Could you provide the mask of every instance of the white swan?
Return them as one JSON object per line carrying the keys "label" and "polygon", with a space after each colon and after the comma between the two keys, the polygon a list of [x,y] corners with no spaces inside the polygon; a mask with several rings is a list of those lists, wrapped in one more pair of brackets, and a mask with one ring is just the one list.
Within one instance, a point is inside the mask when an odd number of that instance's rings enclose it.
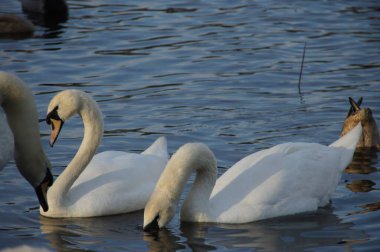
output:
{"label": "white swan", "polygon": [[37,194],[42,209],[46,211],[48,207],[46,200],[46,195],[47,189],[53,182],[53,178],[50,171],[50,164],[44,152],[40,141],[40,137],[37,112],[32,93],[22,81],[14,75],[9,73],[0,71],[0,103],[7,117],[0,110],[0,170],[2,170],[14,153],[16,164],[20,172],[23,176],[34,188]]}
{"label": "white swan", "polygon": [[166,141],[165,137],[160,138],[141,154],[137,154],[118,151],[106,151],[93,156],[103,136],[103,123],[101,111],[95,101],[87,94],[78,90],[66,90],[57,94],[51,101],[48,108],[47,122],[52,125],[52,130],[50,142],[52,145],[57,138],[63,123],[76,113],[80,115],[84,124],[84,136],[81,144],[75,156],[49,190],[47,196],[50,210],[46,212],[40,211],[41,215],[52,217],[87,217],[109,215],[130,212],[143,209],[158,179],[168,160]]}
{"label": "white swan", "polygon": [[193,222],[244,223],[274,217],[316,210],[319,206],[323,206],[327,204],[340,179],[342,170],[350,163],[357,143],[360,137],[362,129],[360,124],[352,130],[352,131],[329,146],[312,143],[285,143],[252,154],[241,160],[225,172],[220,178],[216,181],[216,161],[213,154],[206,145],[198,143],[192,143],[182,146],[171,158],[157,183],[156,187],[145,207],[144,216],[144,230],[150,230],[160,228],[166,225],[173,216],[182,191],[185,184],[192,172],[196,170],[196,177],[192,187],[181,208],[181,220]]}

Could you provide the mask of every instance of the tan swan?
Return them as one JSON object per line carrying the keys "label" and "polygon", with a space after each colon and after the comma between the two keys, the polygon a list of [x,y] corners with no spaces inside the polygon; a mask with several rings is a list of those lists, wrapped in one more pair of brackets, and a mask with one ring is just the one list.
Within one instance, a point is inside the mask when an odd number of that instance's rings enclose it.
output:
{"label": "tan swan", "polygon": [[357,148],[375,148],[380,149],[380,137],[378,127],[374,118],[372,110],[369,108],[359,108],[364,98],[360,98],[357,103],[349,96],[349,101],[351,106],[348,114],[343,124],[342,130],[340,135],[343,136],[346,134],[360,122],[363,128],[362,135],[357,145]]}

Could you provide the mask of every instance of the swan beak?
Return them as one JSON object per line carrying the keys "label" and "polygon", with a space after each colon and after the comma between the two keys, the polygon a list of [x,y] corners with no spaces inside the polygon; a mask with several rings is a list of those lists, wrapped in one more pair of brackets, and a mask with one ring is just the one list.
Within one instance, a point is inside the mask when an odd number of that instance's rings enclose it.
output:
{"label": "swan beak", "polygon": [[146,232],[155,233],[153,232],[158,232],[160,229],[158,222],[159,216],[155,216],[157,217],[151,222],[143,227],[143,231]]}
{"label": "swan beak", "polygon": [[46,174],[44,179],[41,183],[41,184],[34,188],[37,195],[39,202],[44,212],[48,211],[49,208],[47,200],[47,193],[48,189],[53,183],[53,177],[51,173],[49,168],[47,168]]}
{"label": "swan beak", "polygon": [[56,141],[61,130],[63,125],[63,121],[59,119],[56,119],[50,118],[50,120],[52,131],[50,137],[50,146],[53,147],[55,142]]}

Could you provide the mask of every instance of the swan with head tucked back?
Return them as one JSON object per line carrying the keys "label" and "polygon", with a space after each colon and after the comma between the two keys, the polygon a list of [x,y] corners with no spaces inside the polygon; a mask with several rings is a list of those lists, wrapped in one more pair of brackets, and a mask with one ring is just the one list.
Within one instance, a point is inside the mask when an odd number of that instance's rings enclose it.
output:
{"label": "swan with head tucked back", "polygon": [[375,120],[373,116],[372,110],[369,108],[359,108],[363,100],[362,96],[356,103],[350,96],[349,101],[351,106],[342,128],[341,135],[342,136],[346,134],[360,122],[363,128],[361,137],[357,144],[356,148],[371,148],[380,149],[380,137],[378,127]]}
{"label": "swan with head tucked back", "polygon": [[37,112],[33,96],[31,92],[21,79],[10,73],[0,71],[0,103],[2,110],[0,107],[0,171],[14,155],[17,167],[22,175],[34,188],[39,200],[41,207],[45,212],[48,208],[48,203],[46,200],[46,193],[48,188],[53,182],[53,177],[50,171],[50,163],[45,154],[41,144],[40,137]]}
{"label": "swan with head tucked back", "polygon": [[158,182],[144,210],[144,230],[148,231],[161,228],[167,224],[173,217],[182,191],[191,173],[196,172],[195,180],[181,208],[180,217],[182,221],[197,222],[238,223],[245,223],[275,217],[295,214],[315,210],[319,207],[327,204],[340,179],[342,170],[350,163],[362,129],[360,124],[352,130],[352,131],[329,146],[312,143],[285,143],[249,155],[238,162],[217,179],[217,162],[212,152],[206,145],[199,143],[189,143],[179,148],[169,161]]}
{"label": "swan with head tucked back", "polygon": [[159,177],[167,162],[168,158],[166,139],[162,136],[141,154],[130,153],[119,151],[107,151],[94,155],[103,135],[103,123],[101,111],[95,101],[87,94],[78,90],[66,90],[57,94],[51,101],[48,107],[47,121],[52,127],[50,142],[52,146],[57,138],[63,124],[74,114],[79,114],[83,121],[84,127],[84,134],[82,142],[75,156],[58,178],[54,184],[49,190],[47,196],[49,203],[49,212],[39,211],[42,215],[50,217],[91,217],[125,213],[143,209]]}

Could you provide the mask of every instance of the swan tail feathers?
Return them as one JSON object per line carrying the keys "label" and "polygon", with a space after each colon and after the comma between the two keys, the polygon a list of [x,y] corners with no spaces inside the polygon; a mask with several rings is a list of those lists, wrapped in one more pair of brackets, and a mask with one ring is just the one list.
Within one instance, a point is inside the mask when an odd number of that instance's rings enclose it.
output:
{"label": "swan tail feathers", "polygon": [[143,152],[142,153],[142,154],[153,155],[167,159],[169,158],[169,156],[167,148],[167,142],[166,137],[162,136],[163,137],[160,137],[149,147]]}
{"label": "swan tail feathers", "polygon": [[349,132],[328,146],[339,149],[343,149],[339,168],[342,170],[346,168],[350,163],[352,160],[354,152],[355,152],[356,146],[362,135],[362,127],[361,123],[357,123],[359,124],[356,126]]}

